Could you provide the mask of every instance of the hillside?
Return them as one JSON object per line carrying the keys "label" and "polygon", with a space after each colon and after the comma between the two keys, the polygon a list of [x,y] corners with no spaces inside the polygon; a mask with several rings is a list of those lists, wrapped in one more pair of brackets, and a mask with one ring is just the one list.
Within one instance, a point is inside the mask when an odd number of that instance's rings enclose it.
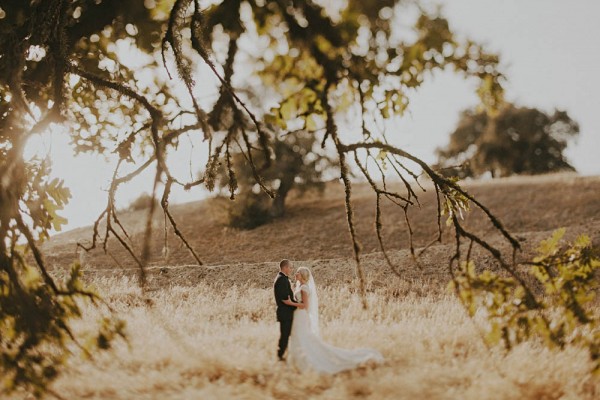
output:
{"label": "hillside", "polygon": [[[368,276],[367,311],[352,284],[354,267],[345,220],[341,186],[330,184],[324,197],[293,200],[288,215],[276,223],[246,232],[225,228],[219,221],[219,209],[212,200],[173,207],[176,219],[207,264],[199,267],[191,264],[191,258],[169,231],[170,258],[162,259],[162,218],[157,217],[153,251],[153,266],[148,269],[149,285],[144,292],[136,281],[137,270],[113,239],[108,249],[115,260],[97,250],[83,259],[85,278],[127,325],[128,342],[118,341],[106,353],[94,355],[93,359],[74,357],[52,388],[64,398],[109,399],[203,398],[286,399],[304,397],[319,399],[564,399],[597,399],[600,388],[598,377],[589,373],[595,365],[586,348],[571,343],[563,348],[544,348],[538,337],[521,343],[510,352],[482,343],[483,330],[489,325],[483,312],[470,319],[458,300],[446,291],[447,261],[453,250],[451,238],[446,237],[443,244],[434,246],[422,257],[422,269],[415,268],[408,254],[403,216],[397,210],[385,217],[387,241],[400,268],[400,276],[391,273],[379,254],[373,232],[373,199],[364,185],[357,185],[355,193],[358,229],[365,251],[362,261]],[[600,245],[600,177],[578,177],[572,174],[466,183],[466,187],[503,220],[507,227],[523,242],[523,258],[557,227],[566,226],[570,237],[585,231]],[[293,258],[295,264],[312,266],[319,289],[320,332],[327,343],[344,348],[365,347],[378,349],[385,357],[383,365],[369,365],[332,376],[317,375],[275,362],[275,350],[279,331],[275,319],[271,285],[281,257]],[[75,256],[75,242],[91,235],[89,227],[55,236],[44,248],[58,275]],[[429,242],[435,229],[435,202],[431,191],[421,197],[422,209],[412,214],[417,246]],[[77,337],[95,329],[106,312],[103,307],[88,306],[74,326]],[[466,215],[469,227],[497,245],[498,237],[477,212]],[[144,217],[143,212],[122,215],[138,251]],[[474,254],[479,266],[493,267],[489,255]]]}
{"label": "hillside", "polygon": [[[323,197],[291,199],[287,216],[275,222],[250,231],[242,231],[226,227],[222,220],[222,209],[215,199],[173,206],[172,211],[180,229],[186,236],[204,262],[204,267],[196,267],[192,257],[169,228],[168,233],[168,257],[163,257],[164,236],[162,212],[155,220],[151,262],[151,274],[158,283],[190,284],[201,280],[232,282],[250,282],[262,287],[271,283],[275,263],[283,257],[299,261],[295,264],[311,265],[323,283],[347,282],[353,278],[352,252],[345,217],[342,185],[334,182],[329,184]],[[518,177],[488,181],[466,182],[463,186],[489,208],[523,244],[525,257],[531,254],[538,242],[559,227],[567,227],[569,237],[585,232],[591,235],[596,243],[600,243],[600,177],[582,177],[570,174],[533,177]],[[416,269],[408,254],[407,228],[401,209],[389,202],[383,204],[385,242],[402,271],[402,280],[421,279],[446,280],[446,262],[452,251],[451,234],[446,232],[443,244],[431,247],[422,259],[423,270]],[[374,229],[375,199],[366,185],[356,184],[353,196],[358,233],[363,249],[366,269],[372,285],[384,284],[393,275],[382,260]],[[83,256],[84,271],[96,275],[112,274],[116,268],[126,273],[135,273],[135,264],[114,238],[110,240],[107,255],[100,249]],[[76,242],[91,239],[91,228],[80,228],[53,237],[43,248],[52,269],[59,271],[76,259]],[[433,188],[420,195],[421,208],[411,212],[415,245],[420,248],[430,242],[436,231],[436,203]],[[145,212],[132,212],[120,217],[130,234],[134,247],[139,252]],[[480,212],[474,211],[465,216],[470,229],[497,244],[499,237]],[[477,255],[480,263],[486,264],[491,261],[486,255]]]}

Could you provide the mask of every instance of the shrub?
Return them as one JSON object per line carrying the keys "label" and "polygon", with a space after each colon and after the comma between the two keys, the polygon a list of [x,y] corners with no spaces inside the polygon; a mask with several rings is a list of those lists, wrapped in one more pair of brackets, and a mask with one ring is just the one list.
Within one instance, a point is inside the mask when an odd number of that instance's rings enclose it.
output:
{"label": "shrub", "polygon": [[[594,363],[595,372],[600,372],[600,319],[593,302],[597,288],[597,276],[600,265],[598,250],[593,247],[589,237],[583,234],[567,246],[560,245],[566,230],[563,228],[555,231],[550,238],[541,242],[538,248],[538,255],[531,261],[522,264],[523,269],[504,276],[489,271],[477,272],[474,263],[470,261],[462,263],[455,275],[452,284],[472,318],[476,313],[483,312],[487,318],[486,339],[492,344],[502,342],[507,350],[533,337],[541,338],[547,346],[562,348],[568,345],[582,346],[588,349],[590,357]],[[527,285],[525,281],[534,282],[534,285]]]}
{"label": "shrub", "polygon": [[251,192],[239,196],[227,206],[228,225],[232,227],[249,230],[268,223],[271,219],[270,208],[270,204],[268,196],[263,193],[256,194]]}

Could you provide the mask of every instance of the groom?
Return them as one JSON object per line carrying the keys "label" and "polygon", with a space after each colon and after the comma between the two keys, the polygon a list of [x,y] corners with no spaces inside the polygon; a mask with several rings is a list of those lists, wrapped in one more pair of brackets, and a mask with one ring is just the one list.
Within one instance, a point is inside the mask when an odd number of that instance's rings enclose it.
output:
{"label": "groom", "polygon": [[288,345],[288,341],[291,331],[295,307],[285,303],[291,299],[293,299],[293,293],[290,282],[289,277],[292,271],[292,264],[289,260],[285,259],[280,262],[280,271],[277,276],[274,283],[274,291],[277,308],[276,312],[278,320],[280,324],[280,336],[278,346],[278,358],[281,362],[285,359],[283,357]]}

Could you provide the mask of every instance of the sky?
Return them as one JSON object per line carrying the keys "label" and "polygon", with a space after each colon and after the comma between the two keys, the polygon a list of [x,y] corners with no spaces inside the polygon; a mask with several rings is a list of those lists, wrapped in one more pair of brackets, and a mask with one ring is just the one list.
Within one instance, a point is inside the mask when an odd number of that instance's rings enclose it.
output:
{"label": "sky", "polygon": [[[443,15],[447,17],[453,30],[460,35],[468,37],[486,45],[488,50],[499,53],[508,81],[505,86],[507,100],[522,106],[535,107],[551,113],[556,108],[566,111],[580,126],[580,137],[567,150],[566,155],[581,175],[600,175],[600,22],[600,0],[446,0],[428,3],[442,5]],[[460,110],[477,105],[476,81],[468,81],[450,72],[434,74],[411,98],[409,112],[399,121],[390,126],[389,135],[390,142],[429,162],[435,162],[434,150],[448,142],[448,135],[457,124]],[[29,153],[49,153],[53,161],[53,175],[62,177],[74,196],[61,214],[69,220],[66,230],[91,224],[106,206],[106,194],[115,161],[101,156],[83,155],[75,156],[69,147],[66,135],[55,134],[33,139],[28,149]],[[117,196],[117,207],[124,207],[143,192],[151,192],[153,174],[142,175],[120,190]],[[175,187],[171,197],[171,203],[199,200],[207,196],[207,192],[202,190],[185,191]],[[174,171],[188,178],[201,168],[202,162],[192,165],[175,162],[172,166]],[[180,151],[193,155],[198,149],[183,144]]]}

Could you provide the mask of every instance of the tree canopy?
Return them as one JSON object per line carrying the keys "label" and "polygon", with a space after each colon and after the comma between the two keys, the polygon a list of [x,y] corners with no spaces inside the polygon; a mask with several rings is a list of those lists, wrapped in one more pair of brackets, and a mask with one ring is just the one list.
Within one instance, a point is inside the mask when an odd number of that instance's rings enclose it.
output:
{"label": "tree canopy", "polygon": [[[367,179],[376,195],[376,232],[389,265],[398,274],[383,247],[380,202],[388,200],[402,208],[409,223],[409,209],[418,204],[418,173],[429,176],[438,195],[438,242],[441,238],[443,213],[454,228],[457,247],[452,263],[461,262],[460,244],[467,239],[501,259],[498,249],[464,229],[457,213],[471,204],[483,210],[503,237],[517,250],[519,245],[492,213],[451,179],[444,178],[416,156],[388,144],[384,122],[401,116],[409,106],[409,95],[436,71],[449,68],[480,81],[478,92],[483,107],[492,113],[502,104],[502,75],[498,69],[498,58],[471,40],[457,38],[445,17],[420,7],[417,3],[400,1],[225,0],[211,3],[198,0],[53,0],[24,2],[15,0],[1,2],[0,33],[0,297],[0,334],[15,339],[1,342],[2,368],[10,389],[21,385],[41,393],[52,380],[62,359],[40,357],[74,339],[68,322],[81,314],[74,297],[99,298],[82,287],[76,266],[70,279],[59,285],[48,272],[38,242],[65,223],[58,214],[70,195],[60,179],[50,180],[47,161],[23,159],[23,149],[32,135],[49,131],[59,124],[69,130],[75,150],[118,153],[106,206],[96,222],[91,242],[80,246],[85,251],[113,240],[125,247],[140,267],[140,284],[144,287],[155,203],[147,211],[145,239],[138,254],[128,243],[113,200],[117,190],[146,169],[154,168],[153,197],[158,198],[165,217],[200,265],[203,261],[180,232],[169,210],[169,197],[173,184],[190,190],[200,184],[213,191],[219,166],[224,163],[233,175],[232,153],[244,153],[254,180],[267,195],[276,197],[276,191],[262,175],[274,163],[274,148],[283,137],[305,129],[337,159],[337,170],[345,189],[346,213],[360,293],[365,294],[359,243],[353,224],[351,168]],[[168,160],[183,133],[206,145],[208,161],[199,180],[187,181],[172,174]],[[95,344],[104,349],[123,327],[110,318],[103,322]],[[213,102],[201,101],[197,81],[214,81],[219,93]],[[384,168],[393,168],[404,189],[395,192],[386,184]],[[409,27],[400,17],[414,15]],[[198,65],[204,65],[205,76],[198,76]],[[33,267],[26,255],[33,255]]]}
{"label": "tree canopy", "polygon": [[492,177],[516,174],[539,174],[557,171],[575,171],[574,167],[567,161],[564,152],[570,141],[576,138],[579,133],[579,125],[564,111],[556,111],[551,115],[535,108],[519,107],[508,103],[497,115],[491,116],[482,111],[468,110],[463,112],[457,128],[450,136],[450,142],[446,148],[437,149],[440,167],[451,167],[462,163],[463,166],[449,169],[460,177],[477,176],[489,172]]}

